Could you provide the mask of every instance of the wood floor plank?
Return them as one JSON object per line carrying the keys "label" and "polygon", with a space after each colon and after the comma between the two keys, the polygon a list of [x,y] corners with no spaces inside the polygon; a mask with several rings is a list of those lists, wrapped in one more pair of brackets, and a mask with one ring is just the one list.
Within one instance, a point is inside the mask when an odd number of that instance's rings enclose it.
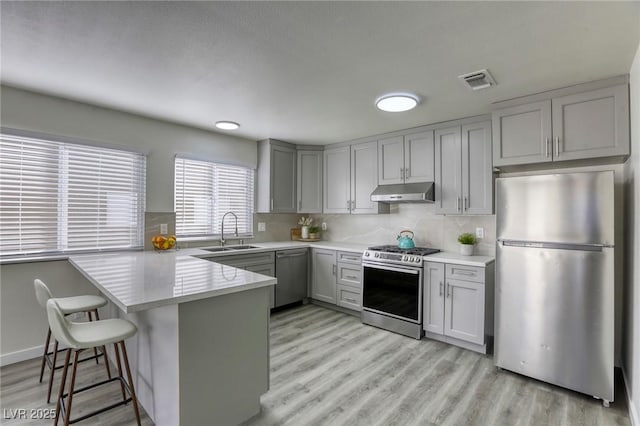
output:
{"label": "wood floor plank", "polygon": [[[262,412],[246,422],[244,426],[326,426],[450,425],[454,426],[517,425],[605,425],[630,426],[624,388],[617,377],[616,400],[609,409],[593,398],[495,368],[491,357],[435,341],[424,339],[420,341],[361,324],[359,318],[311,304],[272,314],[270,328],[271,359],[270,364],[270,389],[261,399]],[[45,403],[46,383],[38,384],[39,360],[30,360],[1,368],[0,407],[5,414],[12,409],[48,409],[56,406]],[[128,404],[79,424],[127,426],[135,424],[133,411]],[[78,414],[106,401],[119,398],[119,386],[106,389],[74,399],[74,411]],[[78,376],[82,383],[103,378],[104,367],[87,362],[80,364]],[[2,424],[51,425],[51,420],[13,420],[5,418],[0,420]],[[152,425],[150,419],[143,412],[143,425]],[[53,388],[58,385],[59,373]]]}

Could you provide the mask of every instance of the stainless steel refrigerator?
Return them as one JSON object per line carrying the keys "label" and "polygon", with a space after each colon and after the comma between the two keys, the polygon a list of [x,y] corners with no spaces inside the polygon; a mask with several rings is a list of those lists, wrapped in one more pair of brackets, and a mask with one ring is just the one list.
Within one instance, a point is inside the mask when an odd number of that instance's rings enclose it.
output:
{"label": "stainless steel refrigerator", "polygon": [[614,178],[613,171],[502,178],[496,180],[496,213],[497,219],[495,363],[498,367],[603,399],[605,407],[614,399]]}

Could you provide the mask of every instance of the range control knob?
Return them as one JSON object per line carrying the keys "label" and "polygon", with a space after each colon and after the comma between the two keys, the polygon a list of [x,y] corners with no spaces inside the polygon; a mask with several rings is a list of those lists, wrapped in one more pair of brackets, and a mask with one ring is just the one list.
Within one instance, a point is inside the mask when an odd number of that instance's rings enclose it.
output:
{"label": "range control knob", "polygon": [[369,257],[370,253],[369,252],[365,252],[365,257]]}
{"label": "range control knob", "polygon": [[378,258],[379,257],[379,253],[375,253],[375,257]]}
{"label": "range control knob", "polygon": [[409,261],[412,262],[414,261],[414,257],[412,255],[410,258],[409,256]]}
{"label": "range control knob", "polygon": [[406,261],[408,257],[409,256],[403,255],[402,257],[402,261]]}

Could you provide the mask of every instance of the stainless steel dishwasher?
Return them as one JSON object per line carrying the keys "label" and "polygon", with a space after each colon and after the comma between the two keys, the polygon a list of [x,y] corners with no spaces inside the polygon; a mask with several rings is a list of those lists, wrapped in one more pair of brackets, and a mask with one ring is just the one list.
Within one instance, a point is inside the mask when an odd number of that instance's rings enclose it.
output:
{"label": "stainless steel dishwasher", "polygon": [[308,249],[304,249],[284,250],[276,252],[276,273],[277,283],[275,287],[275,306],[278,307],[301,301],[306,297],[307,293],[308,265]]}

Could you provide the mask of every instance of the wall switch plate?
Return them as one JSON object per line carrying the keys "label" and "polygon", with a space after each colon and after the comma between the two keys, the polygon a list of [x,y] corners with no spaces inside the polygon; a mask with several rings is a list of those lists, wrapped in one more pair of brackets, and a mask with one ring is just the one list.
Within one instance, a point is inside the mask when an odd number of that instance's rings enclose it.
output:
{"label": "wall switch plate", "polygon": [[484,228],[480,227],[476,228],[476,237],[482,239],[480,238],[484,238]]}
{"label": "wall switch plate", "polygon": [[264,222],[258,222],[258,232],[265,232],[266,230],[266,223]]}
{"label": "wall switch plate", "polygon": [[167,234],[168,232],[168,224],[160,224],[160,234]]}
{"label": "wall switch plate", "polygon": [[322,230],[325,231],[327,230],[327,224],[326,222],[322,222],[321,227]]}

